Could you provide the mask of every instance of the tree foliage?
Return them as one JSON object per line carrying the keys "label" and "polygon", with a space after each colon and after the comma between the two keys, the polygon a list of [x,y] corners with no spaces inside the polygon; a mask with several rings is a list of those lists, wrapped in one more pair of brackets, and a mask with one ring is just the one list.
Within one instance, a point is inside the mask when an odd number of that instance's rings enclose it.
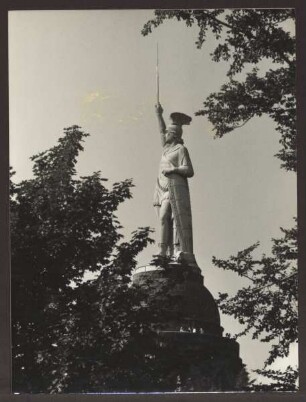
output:
{"label": "tree foliage", "polygon": [[[137,254],[152,241],[149,236],[151,231],[147,226],[134,232],[130,241],[122,241],[121,228],[115,214],[120,203],[131,197],[131,179],[116,183],[109,190],[104,184],[105,180],[96,172],[89,176],[77,178],[75,166],[79,152],[83,150],[82,142],[87,135],[77,125],[66,129],[57,146],[32,157],[34,178],[11,184],[12,314],[13,336],[13,383],[15,392],[77,392],[115,390],[138,389],[142,386],[149,388],[154,374],[147,370],[150,356],[154,355],[155,335],[151,328],[152,308],[146,304],[147,297],[138,287],[131,285],[131,271],[135,267]],[[96,273],[96,279],[84,281],[84,275],[89,272]]]}
{"label": "tree foliage", "polygon": [[[213,262],[216,267],[232,271],[249,281],[249,285],[240,289],[234,296],[230,296],[226,293],[219,293],[218,305],[223,313],[234,317],[244,326],[244,330],[235,336],[237,338],[246,334],[251,334],[253,339],[258,339],[262,342],[271,342],[272,344],[264,369],[256,372],[276,381],[269,385],[273,390],[273,383],[277,390],[291,390],[297,377],[297,370],[289,368],[284,372],[266,369],[279,357],[288,357],[290,345],[298,341],[298,284],[297,261],[298,252],[297,247],[297,227],[288,230],[281,228],[284,236],[278,239],[273,239],[272,256],[263,255],[260,259],[252,255],[259,245],[258,242],[226,260],[218,259],[213,256]],[[260,384],[256,384],[255,390],[260,389]],[[267,389],[267,384],[262,389]]]}
{"label": "tree foliage", "polygon": [[[295,88],[295,38],[284,27],[285,23],[295,19],[294,9],[243,9],[227,10],[220,9],[216,10],[156,10],[154,19],[147,22],[143,27],[142,34],[146,36],[166,20],[171,19],[183,22],[189,27],[195,24],[199,29],[196,45],[200,50],[211,32],[218,43],[211,55],[212,60],[216,62],[224,61],[229,63],[228,82],[222,85],[219,91],[211,94],[204,100],[203,107],[195,114],[205,116],[213,125],[216,137],[221,137],[239,127],[243,126],[253,117],[265,114],[271,117],[276,124],[276,130],[281,134],[280,143],[282,148],[276,155],[281,161],[281,166],[287,170],[296,171],[296,111]],[[265,71],[263,61],[269,61],[273,67]],[[249,66],[253,67],[251,72],[248,71]]]}
{"label": "tree foliage", "polygon": [[261,382],[253,383],[250,389],[254,391],[266,392],[275,391],[288,392],[292,392],[297,390],[298,371],[295,367],[288,366],[285,371],[277,370],[266,369],[260,370],[255,370],[257,374],[261,375],[269,379],[271,381],[268,383],[263,383]]}

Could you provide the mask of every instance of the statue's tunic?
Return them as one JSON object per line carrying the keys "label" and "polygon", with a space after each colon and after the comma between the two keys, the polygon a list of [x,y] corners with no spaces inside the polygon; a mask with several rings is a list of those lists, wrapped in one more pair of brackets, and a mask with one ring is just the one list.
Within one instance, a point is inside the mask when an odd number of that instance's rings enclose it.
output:
{"label": "statue's tunic", "polygon": [[189,170],[190,174],[186,174],[190,177],[193,173],[193,169],[187,148],[180,144],[173,146],[166,144],[163,148],[163,152],[159,168],[159,173],[156,187],[154,195],[154,206],[160,206],[164,199],[169,199],[170,201],[173,217],[179,239],[180,246],[180,250],[184,252],[193,253],[192,223],[190,197],[187,177],[172,172],[167,178],[162,172],[165,168],[186,166]]}

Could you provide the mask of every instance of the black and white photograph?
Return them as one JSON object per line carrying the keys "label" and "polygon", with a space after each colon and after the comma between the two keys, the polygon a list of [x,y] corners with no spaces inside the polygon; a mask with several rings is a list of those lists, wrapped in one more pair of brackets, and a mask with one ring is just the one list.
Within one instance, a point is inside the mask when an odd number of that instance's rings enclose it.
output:
{"label": "black and white photograph", "polygon": [[12,368],[12,394],[250,393],[295,393],[299,391],[297,149],[296,12],[294,8],[249,8],[153,9],[13,10],[8,12],[10,217]]}

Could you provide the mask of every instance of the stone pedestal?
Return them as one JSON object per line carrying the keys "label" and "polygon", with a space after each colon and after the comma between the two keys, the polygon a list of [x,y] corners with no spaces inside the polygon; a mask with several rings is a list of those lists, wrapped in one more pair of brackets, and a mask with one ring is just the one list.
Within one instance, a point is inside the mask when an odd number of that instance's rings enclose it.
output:
{"label": "stone pedestal", "polygon": [[158,328],[160,347],[165,349],[165,359],[170,360],[163,363],[168,366],[169,372],[176,373],[178,386],[182,390],[206,391],[221,390],[234,390],[240,373],[243,367],[242,361],[239,357],[239,344],[231,339],[222,337],[223,329],[220,324],[220,317],[216,303],[212,295],[204,285],[204,280],[200,270],[197,266],[189,266],[183,263],[175,264],[169,263],[163,268],[152,266],[141,267],[135,270],[133,277],[133,283],[146,288],[151,298],[157,298],[160,302],[161,313],[166,316],[167,320],[162,320]]}
{"label": "stone pedestal", "polygon": [[147,286],[152,297],[156,297],[168,299],[164,304],[164,308],[168,310],[169,316],[169,320],[163,329],[170,331],[180,331],[202,333],[218,336],[222,335],[223,329],[220,325],[220,318],[217,306],[213,297],[207,288],[203,284],[204,280],[199,268],[195,267],[191,267],[181,264],[170,264],[165,268],[161,268],[149,266],[136,269],[133,276],[133,282],[142,286]]}

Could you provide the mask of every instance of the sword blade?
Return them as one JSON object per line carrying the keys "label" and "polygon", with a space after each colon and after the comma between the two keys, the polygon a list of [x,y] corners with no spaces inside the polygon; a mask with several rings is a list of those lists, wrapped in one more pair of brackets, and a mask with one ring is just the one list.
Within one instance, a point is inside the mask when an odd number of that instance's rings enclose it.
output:
{"label": "sword blade", "polygon": [[157,53],[156,70],[156,83],[157,99],[157,104],[159,104],[159,55],[158,42],[157,45]]}

